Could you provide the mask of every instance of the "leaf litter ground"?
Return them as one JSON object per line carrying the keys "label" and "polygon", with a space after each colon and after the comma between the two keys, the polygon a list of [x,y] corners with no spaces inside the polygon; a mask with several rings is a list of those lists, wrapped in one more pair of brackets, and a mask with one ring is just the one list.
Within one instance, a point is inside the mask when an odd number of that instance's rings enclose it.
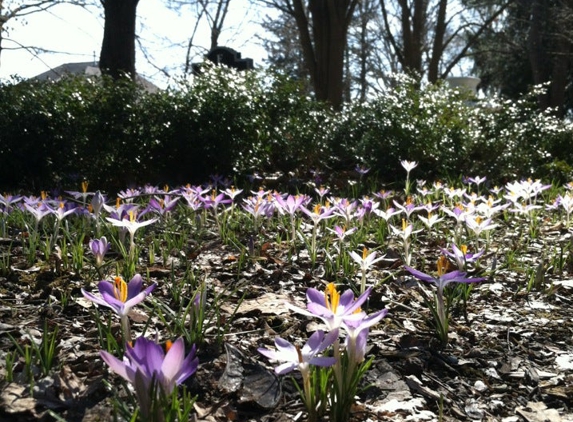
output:
{"label": "leaf litter ground", "polygon": [[[548,259],[548,250],[565,250],[571,245],[570,232],[560,225],[540,228],[533,240],[510,224],[498,229],[485,261],[498,267],[493,278],[474,287],[465,312],[452,315],[449,346],[441,348],[436,344],[423,298],[425,288],[402,271],[398,245],[387,244],[386,257],[368,273],[368,283],[377,285],[367,306],[372,309],[389,308],[389,315],[371,330],[368,355],[376,358],[363,383],[369,385],[357,399],[352,420],[443,421],[573,421],[573,284],[571,258],[566,253],[564,265],[557,270]],[[277,378],[268,362],[255,351],[258,346],[272,347],[275,335],[303,343],[318,326],[317,321],[287,311],[285,301],[304,307],[307,287],[323,288],[327,282],[321,254],[314,268],[304,250],[296,257],[289,259],[288,244],[269,242],[261,245],[259,254],[242,262],[235,248],[222,242],[214,232],[172,254],[173,261],[142,266],[137,270],[161,286],[152,295],[159,300],[170,301],[169,281],[189,265],[200,271],[211,291],[226,295],[218,318],[229,323],[227,331],[218,342],[214,332],[206,332],[207,343],[199,350],[200,370],[185,384],[197,398],[195,412],[197,421],[279,421],[304,420],[304,407],[289,377]],[[99,357],[100,343],[91,303],[83,300],[80,291],[87,281],[69,271],[61,271],[52,258],[29,268],[18,240],[1,239],[2,259],[10,258],[11,268],[0,279],[0,329],[2,373],[5,377],[5,353],[14,350],[14,340],[22,345],[40,341],[45,322],[49,330],[58,329],[58,350],[55,369],[44,377],[33,367],[35,385],[31,386],[21,358],[15,363],[13,383],[2,382],[0,421],[54,420],[77,421],[113,421],[112,394],[104,381],[119,385],[117,377],[109,373]],[[161,332],[164,327],[155,314],[149,317],[145,307],[137,307],[130,316],[135,332],[148,324]],[[440,242],[420,236],[416,243],[416,255],[432,262]],[[523,266],[508,262],[506,251],[513,249]],[[536,268],[531,274],[519,268]],[[532,282],[530,291],[522,286]],[[116,332],[120,329],[113,319]]]}

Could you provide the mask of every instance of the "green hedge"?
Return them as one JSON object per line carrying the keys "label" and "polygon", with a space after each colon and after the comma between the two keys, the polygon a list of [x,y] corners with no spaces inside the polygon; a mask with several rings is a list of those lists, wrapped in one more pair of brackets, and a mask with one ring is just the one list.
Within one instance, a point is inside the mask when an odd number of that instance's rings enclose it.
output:
{"label": "green hedge", "polygon": [[25,82],[0,84],[0,189],[35,191],[57,187],[76,190],[81,180],[89,180],[94,187],[112,192],[130,185],[203,183],[212,173],[239,178],[255,172],[284,174],[288,178],[307,178],[316,170],[331,178],[348,173],[358,164],[368,166],[384,182],[400,181],[405,175],[398,162],[403,159],[420,161],[414,177],[430,179],[477,175],[486,175],[495,181],[534,176],[566,181],[572,177],[573,155],[570,148],[573,131],[568,123],[536,110],[534,104],[535,93],[514,102],[495,99],[473,101],[441,85],[420,87],[417,81],[404,77],[397,78],[391,88],[364,103],[354,102],[337,113],[311,99],[297,82],[272,72],[239,72],[224,68],[204,66],[203,75],[164,91],[148,94],[130,81],[115,82],[104,79],[67,78],[57,82]]}

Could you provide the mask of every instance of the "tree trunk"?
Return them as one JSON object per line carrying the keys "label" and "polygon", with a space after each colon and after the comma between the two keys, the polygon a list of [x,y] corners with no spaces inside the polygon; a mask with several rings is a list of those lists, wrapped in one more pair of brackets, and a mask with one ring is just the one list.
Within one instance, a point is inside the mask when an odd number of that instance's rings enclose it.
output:
{"label": "tree trunk", "polygon": [[[542,0],[526,0],[531,2],[530,25],[527,43],[528,47],[528,55],[533,77],[533,81],[535,85],[541,84],[549,80],[546,67],[546,60],[543,45],[543,30],[542,26],[544,20],[542,15],[543,9]],[[549,105],[548,94],[540,94],[538,97],[539,104],[542,109],[546,109]]]}
{"label": "tree trunk", "polygon": [[358,0],[309,0],[308,11],[310,15],[310,27],[312,27],[312,35],[309,29],[309,22],[302,0],[292,0],[292,9],[299,31],[306,66],[311,76],[311,80],[317,100],[327,102],[335,108],[340,108],[342,104],[344,87],[343,77],[344,73],[344,54],[347,44],[347,35],[349,24]]}
{"label": "tree trunk", "polygon": [[115,79],[128,76],[134,80],[136,75],[135,64],[135,40],[136,18],[136,10],[139,0],[101,0],[104,10],[105,21],[104,26],[104,34],[100,56],[100,61],[99,65],[102,73],[110,76]]}
{"label": "tree trunk", "polygon": [[436,18],[435,31],[432,51],[428,67],[428,81],[431,83],[436,83],[440,76],[439,67],[444,51],[444,40],[447,26],[446,19],[446,15],[448,3],[448,0],[440,0]]}

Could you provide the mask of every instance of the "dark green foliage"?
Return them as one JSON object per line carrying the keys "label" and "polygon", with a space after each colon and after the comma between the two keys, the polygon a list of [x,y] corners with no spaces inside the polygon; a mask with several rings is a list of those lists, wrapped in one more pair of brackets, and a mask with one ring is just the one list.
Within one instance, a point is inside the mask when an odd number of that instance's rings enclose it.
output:
{"label": "dark green foliage", "polygon": [[130,185],[202,183],[214,174],[240,178],[253,173],[281,173],[288,178],[309,179],[312,170],[320,170],[327,180],[343,179],[359,164],[372,168],[369,178],[376,176],[383,182],[403,182],[405,174],[399,160],[419,161],[413,177],[430,179],[477,175],[485,175],[493,182],[525,177],[543,177],[566,182],[572,177],[573,157],[569,147],[573,132],[569,124],[534,108],[536,92],[517,101],[495,100],[472,102],[467,97],[441,86],[419,87],[418,82],[400,77],[393,88],[364,103],[354,102],[338,112],[310,99],[298,83],[282,76],[260,72],[238,72],[224,68],[206,67],[203,74],[191,83],[181,83],[177,88],[153,93],[145,92],[128,80],[115,82],[105,79],[68,78],[55,83],[26,82],[0,85],[0,189],[35,191],[57,187],[78,190],[81,180],[89,180],[91,188],[114,192]]}

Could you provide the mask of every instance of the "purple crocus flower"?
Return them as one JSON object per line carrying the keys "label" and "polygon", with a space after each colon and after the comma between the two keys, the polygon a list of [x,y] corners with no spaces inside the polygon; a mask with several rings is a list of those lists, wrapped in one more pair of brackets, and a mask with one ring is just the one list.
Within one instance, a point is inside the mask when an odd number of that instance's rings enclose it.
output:
{"label": "purple crocus flower", "polygon": [[443,254],[453,259],[456,263],[460,271],[463,271],[466,265],[466,264],[475,262],[484,254],[485,250],[482,250],[476,253],[467,253],[467,246],[462,244],[460,248],[455,244],[453,242],[451,245],[452,251],[442,248],[440,248]]}
{"label": "purple crocus flower", "polygon": [[345,346],[348,354],[355,363],[359,363],[363,361],[366,353],[366,346],[369,330],[370,327],[378,323],[388,312],[387,308],[381,310],[369,315],[365,315],[362,319],[347,319],[342,325],[347,334],[345,342]]}
{"label": "purple crocus flower", "polygon": [[121,317],[127,316],[131,308],[143,301],[157,286],[156,282],[142,291],[143,281],[141,275],[137,274],[127,283],[120,277],[115,277],[113,282],[105,280],[99,281],[98,287],[101,297],[86,291],[82,288],[82,293],[87,299],[92,301],[97,304],[110,308]]}
{"label": "purple crocus flower", "polygon": [[111,370],[134,386],[144,420],[149,420],[153,398],[151,394],[154,390],[158,394],[168,395],[172,393],[175,387],[179,385],[196,372],[199,363],[196,355],[196,348],[194,344],[189,353],[185,357],[185,346],[182,338],[167,343],[166,354],[160,344],[140,336],[135,342],[134,347],[128,344],[122,361],[105,351],[101,351],[100,356],[107,363]]}
{"label": "purple crocus flower", "polygon": [[308,202],[309,197],[305,195],[289,195],[285,198],[277,192],[274,196],[277,206],[279,213],[282,214],[294,215],[301,206]]}
{"label": "purple crocus flower", "polygon": [[367,174],[370,170],[370,168],[368,168],[363,165],[356,165],[355,168],[355,170],[360,176],[361,177]]}
{"label": "purple crocus flower", "polygon": [[366,301],[372,289],[371,286],[356,299],[352,290],[348,289],[340,295],[336,289],[334,283],[329,283],[326,287],[325,292],[321,292],[313,288],[309,288],[306,295],[308,301],[306,310],[287,304],[287,307],[301,314],[321,318],[327,326],[330,331],[339,328],[346,320],[362,320],[365,315],[360,309],[361,305]]}
{"label": "purple crocus flower", "polygon": [[174,210],[180,198],[181,197],[175,197],[173,198],[169,195],[165,195],[162,197],[154,197],[150,198],[148,205],[147,210],[154,212],[159,215],[164,216]]}
{"label": "purple crocus flower", "polygon": [[287,341],[279,337],[274,338],[277,351],[269,350],[265,348],[259,348],[258,352],[273,360],[285,362],[275,368],[275,372],[280,375],[288,373],[297,368],[303,373],[308,371],[308,365],[325,366],[332,366],[337,360],[333,357],[327,357],[317,356],[333,344],[338,337],[338,330],[333,330],[326,334],[321,330],[318,330],[310,337],[305,345],[301,349]]}
{"label": "purple crocus flower", "polygon": [[437,287],[439,293],[441,294],[447,285],[454,282],[459,283],[473,283],[480,282],[486,279],[485,277],[471,278],[466,277],[467,273],[457,270],[447,273],[444,272],[447,267],[447,259],[442,256],[443,259],[438,259],[438,277],[433,276],[422,272],[410,267],[406,266],[404,268],[418,279],[428,283],[433,284]]}
{"label": "purple crocus flower", "polygon": [[346,236],[348,236],[352,234],[357,231],[357,227],[353,227],[347,230],[345,226],[341,227],[342,226],[335,225],[334,229],[331,229],[327,227],[327,230],[330,231],[336,235],[336,240],[337,240],[342,242]]}
{"label": "purple crocus flower", "polygon": [[103,263],[104,258],[105,254],[110,250],[111,244],[106,240],[108,239],[104,236],[99,239],[93,239],[89,241],[89,245],[90,249],[94,256],[96,261],[96,267],[100,268]]}
{"label": "purple crocus flower", "polygon": [[54,214],[59,221],[63,220],[67,216],[78,212],[77,207],[73,204],[64,201],[60,201],[55,209],[51,209],[52,214]]}
{"label": "purple crocus flower", "polygon": [[322,220],[334,217],[334,209],[330,207],[328,203],[326,205],[316,204],[312,209],[312,210],[303,205],[299,208],[302,212],[312,219],[315,226]]}
{"label": "purple crocus flower", "polygon": [[52,213],[52,209],[47,206],[41,202],[38,202],[37,205],[31,205],[28,203],[24,203],[24,209],[34,216],[37,224],[46,216]]}
{"label": "purple crocus flower", "polygon": [[447,258],[442,255],[438,260],[437,265],[438,271],[438,277],[433,276],[414,269],[407,266],[403,267],[415,277],[427,283],[434,284],[437,288],[435,296],[435,317],[437,324],[437,331],[440,338],[445,345],[447,343],[449,322],[443,294],[445,287],[451,283],[467,283],[465,284],[480,282],[486,279],[485,277],[468,278],[465,272],[457,270],[447,273],[445,272],[447,268],[448,264]]}

